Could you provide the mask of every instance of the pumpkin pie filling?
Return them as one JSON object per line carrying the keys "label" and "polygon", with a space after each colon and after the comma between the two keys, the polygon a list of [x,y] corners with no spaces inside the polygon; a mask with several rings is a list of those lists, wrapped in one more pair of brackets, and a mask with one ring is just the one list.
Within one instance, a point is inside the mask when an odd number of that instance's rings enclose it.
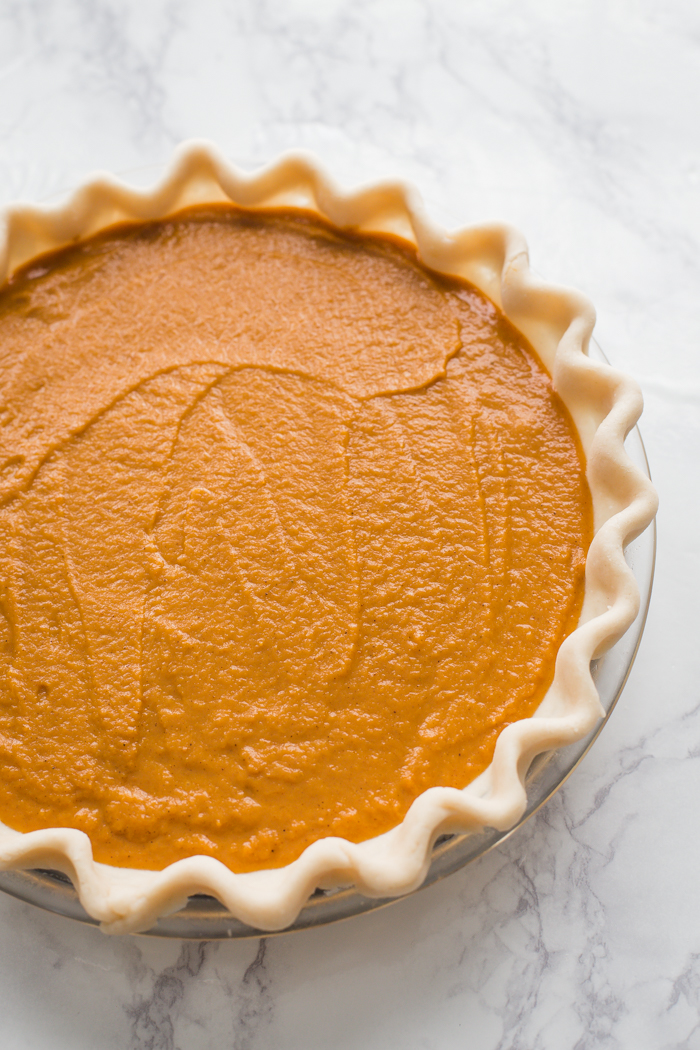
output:
{"label": "pumpkin pie filling", "polygon": [[97,861],[156,870],[193,853],[215,856],[237,871],[281,866],[326,834],[361,842],[398,824],[417,795],[433,785],[463,787],[488,766],[501,729],[534,713],[551,683],[557,649],[579,619],[592,517],[584,460],[572,423],[531,347],[488,299],[470,285],[429,272],[398,240],[341,233],[312,215],[286,211],[252,213],[224,206],[192,209],[166,221],[118,227],[19,270],[0,295],[0,820],[20,832],[65,825],[88,833]]}

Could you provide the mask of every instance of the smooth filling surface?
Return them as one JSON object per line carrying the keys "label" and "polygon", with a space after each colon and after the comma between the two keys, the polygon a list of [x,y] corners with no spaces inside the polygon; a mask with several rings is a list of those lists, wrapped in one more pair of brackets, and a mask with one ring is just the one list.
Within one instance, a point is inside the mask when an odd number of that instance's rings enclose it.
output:
{"label": "smooth filling surface", "polygon": [[239,872],[288,863],[319,836],[338,835],[358,842],[397,825],[416,796],[432,785],[463,787],[489,765],[500,730],[534,712],[551,682],[557,650],[578,619],[592,518],[583,458],[570,420],[528,343],[479,291],[429,272],[397,241],[346,235],[301,212],[249,213],[225,207],[191,210],[168,221],[115,229],[25,267],[0,294],[0,820],[19,831],[66,825],[87,832],[99,862],[156,869],[195,853],[211,854]]}

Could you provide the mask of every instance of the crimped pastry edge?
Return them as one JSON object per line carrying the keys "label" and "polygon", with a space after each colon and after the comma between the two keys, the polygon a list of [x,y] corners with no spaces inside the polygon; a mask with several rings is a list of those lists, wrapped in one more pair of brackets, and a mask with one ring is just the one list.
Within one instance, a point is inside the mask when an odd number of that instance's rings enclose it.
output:
{"label": "crimped pastry edge", "polygon": [[56,828],[22,834],[0,824],[0,870],[49,866],[70,876],[84,908],[108,933],[133,933],[149,928],[160,916],[181,908],[190,894],[207,893],[219,899],[237,919],[261,930],[279,930],[291,924],[315,888],[352,885],[369,897],[401,896],[418,888],[428,872],[433,844],[442,833],[512,828],[526,808],[525,776],[536,754],[582,739],[603,714],[589,664],[613,645],[634,621],[639,607],[638,588],[624,557],[624,548],[650,524],[658,507],[654,487],[625,453],[624,440],[642,412],[642,397],[635,380],[587,356],[595,315],[591,302],[580,293],[543,282],[530,271],[526,244],[519,233],[507,225],[472,226],[449,232],[430,222],[415,189],[403,181],[384,181],[345,191],[335,184],[312,155],[294,150],[252,174],[237,169],[208,142],[191,141],[178,148],[163,179],[152,189],[136,191],[108,174],[96,174],[58,206],[14,203],[0,215],[0,285],[24,262],[119,222],[159,219],[194,204],[220,202],[263,208],[289,206],[313,210],[338,227],[399,235],[417,246],[421,260],[435,270],[469,280],[494,301],[531,342],[550,374],[576,425],[585,452],[594,512],[594,537],[587,556],[584,603],[578,627],[560,646],[551,688],[533,717],[509,725],[499,736],[491,766],[464,789],[432,787],[415,800],[401,824],[385,834],[358,844],[333,836],[313,842],[296,861],[280,869],[237,874],[215,859],[198,855],[173,863],[161,872],[118,868],[94,862],[89,837],[76,829]]}

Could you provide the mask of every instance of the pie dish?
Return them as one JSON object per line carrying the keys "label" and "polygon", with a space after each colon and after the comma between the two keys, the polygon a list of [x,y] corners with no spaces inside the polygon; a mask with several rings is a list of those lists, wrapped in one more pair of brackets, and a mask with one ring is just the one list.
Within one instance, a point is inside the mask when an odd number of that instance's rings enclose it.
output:
{"label": "pie dish", "polygon": [[315,887],[352,883],[369,896],[391,896],[413,890],[425,876],[432,844],[438,835],[488,826],[507,829],[519,818],[525,805],[524,778],[533,756],[586,735],[602,714],[590,673],[590,662],[618,639],[637,614],[638,593],[623,557],[623,547],[649,523],[656,507],[652,488],[625,455],[623,443],[642,406],[635,383],[585,357],[594,314],[584,297],[542,285],[529,274],[524,246],[514,231],[501,227],[480,228],[449,234],[430,226],[412,192],[400,184],[375,186],[349,194],[340,193],[309,158],[293,154],[253,177],[234,172],[208,145],[192,144],[180,151],[166,180],[151,193],[139,194],[104,178],[94,180],[56,211],[17,207],[8,211],[5,278],[39,255],[125,221],[162,219],[193,205],[232,203],[252,208],[295,207],[313,211],[339,229],[399,236],[416,245],[422,263],[441,275],[461,277],[485,293],[532,343],[573,420],[585,455],[596,531],[588,552],[585,594],[578,627],[560,644],[552,684],[534,715],[512,723],[500,732],[491,766],[464,789],[433,787],[419,795],[398,827],[357,844],[338,837],[319,838],[292,862],[281,867],[235,874],[212,857],[190,856],[157,871],[95,863],[87,835],[70,828],[45,828],[24,834],[5,828],[0,839],[0,861],[4,867],[52,867],[69,874],[87,911],[110,932],[130,932],[149,926],[156,916],[180,906],[184,898],[196,892],[214,894],[241,920],[263,930],[288,926]]}

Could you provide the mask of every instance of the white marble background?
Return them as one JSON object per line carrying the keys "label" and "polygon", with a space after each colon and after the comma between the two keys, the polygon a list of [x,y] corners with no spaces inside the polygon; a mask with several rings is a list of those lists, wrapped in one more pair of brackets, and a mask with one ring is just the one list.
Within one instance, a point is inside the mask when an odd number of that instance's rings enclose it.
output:
{"label": "white marble background", "polygon": [[119,172],[162,162],[183,137],[209,136],[235,159],[257,163],[292,145],[313,148],[346,182],[386,174],[408,175],[420,185],[435,214],[449,222],[509,219],[528,235],[534,264],[543,275],[585,289],[599,307],[598,339],[615,363],[640,377],[647,399],[643,430],[662,501],[657,582],[643,647],[626,691],[601,739],[559,795],[505,846],[439,885],[387,909],[334,927],[259,941],[202,944],[113,938],[0,895],[0,1045],[6,1050],[326,1050],[497,1050],[663,1050],[700,1047],[700,706],[697,596],[700,591],[698,440],[700,432],[700,9],[697,0],[375,0],[0,0],[0,200],[46,198],[100,166]]}

